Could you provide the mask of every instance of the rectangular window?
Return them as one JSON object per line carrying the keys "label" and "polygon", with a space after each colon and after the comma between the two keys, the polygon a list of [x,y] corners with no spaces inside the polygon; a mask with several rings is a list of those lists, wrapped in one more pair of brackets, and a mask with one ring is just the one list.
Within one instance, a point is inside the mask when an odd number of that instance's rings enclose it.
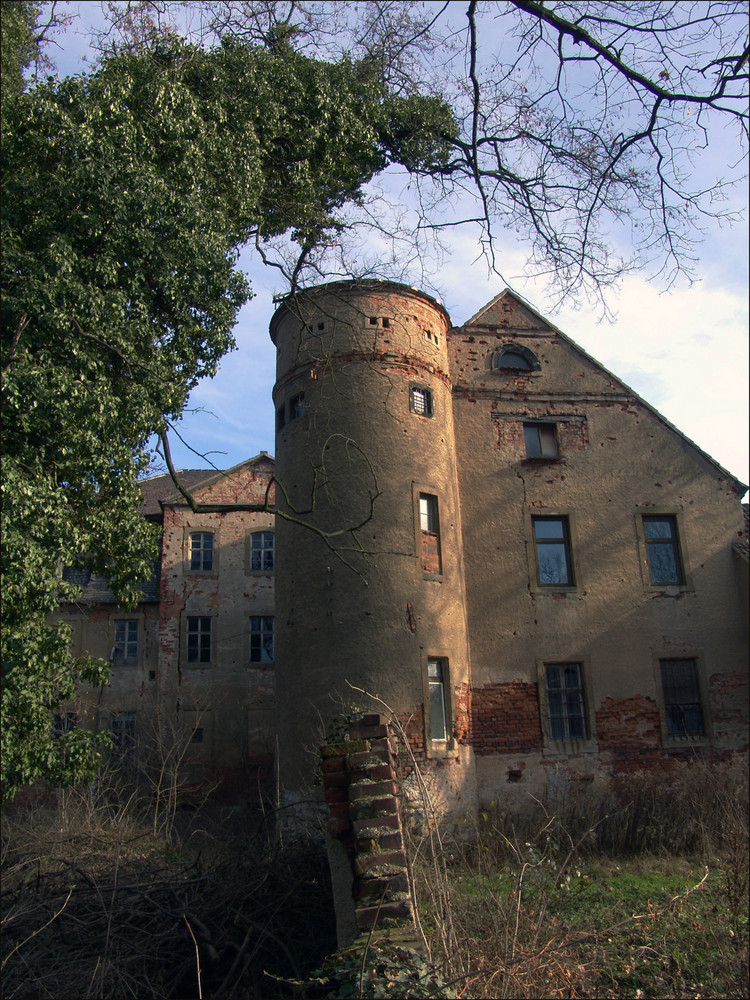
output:
{"label": "rectangular window", "polygon": [[191,664],[210,663],[212,658],[212,618],[207,616],[187,618],[187,662]]}
{"label": "rectangular window", "polygon": [[282,430],[285,425],[286,421],[285,416],[285,407],[283,403],[276,411],[276,430],[278,431]]}
{"label": "rectangular window", "polygon": [[537,577],[539,586],[547,587],[574,586],[570,545],[568,518],[564,516],[548,517],[532,517],[537,565]]}
{"label": "rectangular window", "polygon": [[289,421],[302,417],[305,413],[305,397],[303,392],[291,398],[289,402]]}
{"label": "rectangular window", "polygon": [[434,741],[447,742],[448,734],[445,688],[445,673],[443,661],[436,659],[428,659],[428,666],[429,705],[430,717],[430,738]]}
{"label": "rectangular window", "polygon": [[270,616],[250,616],[250,662],[257,663],[271,663],[274,659],[274,618]]}
{"label": "rectangular window", "polygon": [[209,572],[213,571],[214,565],[214,534],[207,532],[198,532],[190,534],[190,571],[195,572]]}
{"label": "rectangular window", "polygon": [[523,423],[526,454],[526,458],[554,458],[559,456],[555,427],[553,423]]}
{"label": "rectangular window", "polygon": [[416,414],[424,416],[432,417],[433,413],[433,409],[432,392],[424,386],[418,385],[412,385],[410,388],[410,410]]}
{"label": "rectangular window", "polygon": [[128,620],[119,620],[114,623],[115,627],[114,642],[111,658],[112,666],[132,666],[138,664],[138,633],[139,625],[138,621]]}
{"label": "rectangular window", "polygon": [[256,532],[251,535],[250,567],[254,571],[269,572],[274,570],[274,532]]}
{"label": "rectangular window", "polygon": [[678,537],[676,518],[671,515],[643,515],[642,519],[648,559],[650,578],[652,585],[681,585],[685,582]]}
{"label": "rectangular window", "polygon": [[677,739],[701,738],[705,736],[705,730],[696,659],[661,659],[660,666],[665,712],[667,737]]}
{"label": "rectangular window", "polygon": [[546,695],[550,738],[554,740],[585,740],[589,738],[582,680],[582,671],[580,663],[545,664],[545,673]]}
{"label": "rectangular window", "polygon": [[55,714],[53,719],[52,732],[53,738],[58,738],[64,734],[76,729],[78,724],[78,714],[75,712],[66,712],[68,713]]}
{"label": "rectangular window", "polygon": [[123,756],[133,751],[136,741],[136,712],[117,712],[111,714],[110,723],[110,728],[113,738],[113,751],[116,755]]}
{"label": "rectangular window", "polygon": [[422,567],[425,574],[436,575],[442,573],[439,520],[438,511],[438,500],[436,496],[419,493],[419,508],[422,545]]}

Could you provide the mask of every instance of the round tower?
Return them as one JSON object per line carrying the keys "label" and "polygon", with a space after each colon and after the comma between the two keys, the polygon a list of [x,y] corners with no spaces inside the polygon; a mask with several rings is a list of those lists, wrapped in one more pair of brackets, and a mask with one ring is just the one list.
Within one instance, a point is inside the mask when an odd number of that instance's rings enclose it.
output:
{"label": "round tower", "polygon": [[425,761],[440,759],[445,808],[464,810],[470,803],[457,803],[473,783],[470,751],[460,738],[466,734],[469,674],[459,503],[447,341],[450,319],[440,302],[413,288],[392,282],[364,280],[322,285],[287,297],[274,313],[269,330],[277,351],[277,379],[273,394],[276,411],[277,540],[276,629],[277,720],[279,781],[285,802],[291,804],[309,795],[325,724],[352,703],[377,709],[356,687],[380,699],[411,725],[414,746]]}

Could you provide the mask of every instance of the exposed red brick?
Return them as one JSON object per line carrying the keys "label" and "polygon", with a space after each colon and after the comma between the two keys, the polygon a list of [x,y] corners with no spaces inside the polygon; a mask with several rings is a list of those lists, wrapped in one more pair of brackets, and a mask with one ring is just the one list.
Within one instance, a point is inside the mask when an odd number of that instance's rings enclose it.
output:
{"label": "exposed red brick", "polygon": [[535,684],[518,680],[507,684],[494,685],[472,690],[470,712],[470,739],[476,754],[481,755],[513,752],[542,751],[542,736],[537,688]]}

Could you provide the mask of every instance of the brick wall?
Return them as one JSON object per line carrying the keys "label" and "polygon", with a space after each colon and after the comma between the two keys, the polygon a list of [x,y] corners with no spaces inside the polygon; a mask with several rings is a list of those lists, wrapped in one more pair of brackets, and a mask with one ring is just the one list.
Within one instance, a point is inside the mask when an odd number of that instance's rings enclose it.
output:
{"label": "brick wall", "polygon": [[492,685],[472,691],[470,711],[469,739],[476,755],[529,751],[539,751],[543,748],[537,685],[517,680],[507,684]]}

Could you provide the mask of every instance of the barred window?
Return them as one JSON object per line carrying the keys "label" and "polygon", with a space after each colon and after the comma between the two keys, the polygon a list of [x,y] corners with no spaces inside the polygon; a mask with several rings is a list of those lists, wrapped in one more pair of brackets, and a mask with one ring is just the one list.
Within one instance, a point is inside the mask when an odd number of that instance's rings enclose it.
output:
{"label": "barred window", "polygon": [[556,740],[587,740],[589,735],[584,696],[582,676],[582,668],[580,663],[557,663],[545,665],[546,696],[550,738]]}
{"label": "barred window", "polygon": [[660,659],[661,678],[665,710],[667,737],[675,739],[697,738],[705,736],[704,718],[696,660],[691,658],[683,659]]}

